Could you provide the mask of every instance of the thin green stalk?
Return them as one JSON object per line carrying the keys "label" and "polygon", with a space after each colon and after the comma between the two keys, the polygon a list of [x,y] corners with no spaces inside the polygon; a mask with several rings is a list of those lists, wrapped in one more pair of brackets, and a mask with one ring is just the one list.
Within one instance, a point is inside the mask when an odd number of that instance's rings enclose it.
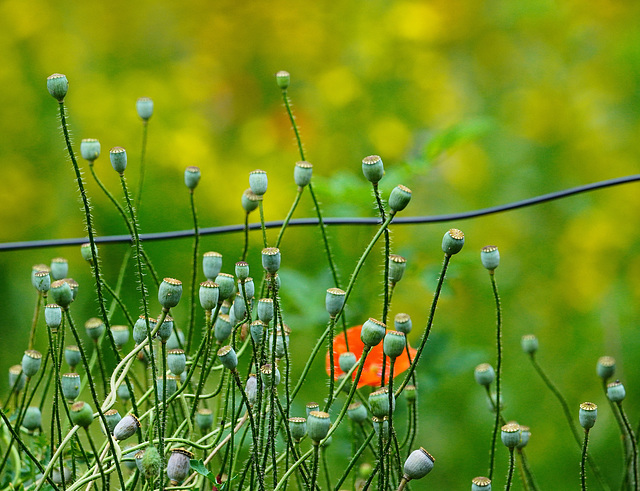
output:
{"label": "thin green stalk", "polygon": [[297,190],[296,197],[295,197],[291,207],[284,220],[282,226],[280,230],[274,247],[278,248],[280,244],[283,237],[284,233],[293,214],[298,205],[302,195],[304,188],[299,186]]}
{"label": "thin green stalk", "polygon": [[259,210],[260,216],[261,228],[263,239],[263,247],[267,249],[267,243],[266,230],[264,217],[263,206],[263,201],[262,198],[259,202]]}
{"label": "thin green stalk", "polygon": [[195,328],[195,314],[196,300],[195,296],[196,292],[196,282],[198,262],[199,242],[199,230],[197,214],[194,199],[194,191],[192,188],[189,193],[190,197],[190,202],[194,227],[194,240],[193,255],[191,280],[190,303],[189,330],[188,330],[186,348],[186,352],[189,353],[191,347],[193,335]]}
{"label": "thin green stalk", "polygon": [[28,350],[32,350],[35,339],[35,335],[36,327],[39,316],[43,296],[43,292],[38,291],[34,313],[29,337]]}
{"label": "thin green stalk", "polygon": [[587,488],[586,483],[586,472],[585,467],[587,456],[587,448],[588,444],[589,428],[584,428],[584,440],[582,448],[581,467],[580,466],[581,487],[582,491],[586,491]]}
{"label": "thin green stalk", "polygon": [[102,482],[103,490],[107,489],[106,479],[102,465],[99,456],[98,451],[87,427],[85,427],[85,432],[95,459],[96,465],[98,468]]}
{"label": "thin green stalk", "polygon": [[102,384],[103,390],[103,397],[107,397],[106,396],[108,392],[107,387],[107,383],[108,377],[107,379],[102,353],[99,345],[98,344],[97,339],[94,343],[94,348],[97,355],[98,364],[101,377]]}
{"label": "thin green stalk", "polygon": [[141,199],[143,187],[145,172],[145,162],[147,142],[148,126],[148,120],[144,119],[143,120],[142,144],[141,147],[140,170],[138,185],[138,191],[135,200],[135,209],[139,212],[141,204]]}
{"label": "thin green stalk", "polygon": [[325,406],[324,411],[327,412],[334,397],[335,370],[334,353],[334,349],[333,344],[334,340],[334,336],[335,316],[331,316],[328,327],[329,328],[328,351],[330,359],[329,362],[330,369],[329,386],[329,391],[327,401]]}
{"label": "thin green stalk", "polygon": [[327,490],[331,489],[331,482],[330,475],[327,463],[326,454],[326,449],[322,447],[321,452],[321,456],[325,478],[327,486]]}
{"label": "thin green stalk", "polygon": [[635,436],[632,428],[624,410],[623,410],[621,401],[617,401],[617,405],[620,416],[623,422],[629,437],[631,443],[632,449],[632,458],[633,480],[631,484],[633,489],[636,491],[638,491],[640,483],[638,479],[638,450]]}
{"label": "thin green stalk", "polygon": [[241,259],[242,261],[246,261],[247,254],[248,250],[249,238],[249,212],[245,213],[244,228],[244,246],[242,255]]}
{"label": "thin green stalk", "polygon": [[347,478],[351,470],[355,465],[357,461],[362,454],[366,449],[375,435],[375,431],[371,431],[368,435],[355,453],[350,460],[348,465],[334,489],[334,491],[339,491],[341,486]]}
{"label": "thin green stalk", "polygon": [[126,308],[120,297],[115,290],[113,290],[111,286],[105,281],[103,281],[103,284],[108,293],[112,296],[113,300],[117,303],[127,320],[129,327],[133,328],[134,324],[134,320],[133,319]]}
{"label": "thin green stalk", "polygon": [[501,383],[502,361],[502,313],[501,304],[496,281],[495,280],[495,270],[490,270],[489,272],[496,308],[496,332],[497,354],[496,385],[496,414],[491,444],[490,460],[489,475],[489,479],[493,479],[493,475],[495,460],[495,450],[498,431],[500,426],[501,412]]}
{"label": "thin green stalk", "polygon": [[317,479],[318,471],[319,444],[316,442],[314,442],[313,447],[313,460],[312,469],[311,488],[310,486],[311,491],[315,491]]}
{"label": "thin green stalk", "polygon": [[514,469],[515,465],[514,452],[514,448],[510,447],[512,448],[509,448],[510,456],[509,464],[509,468],[505,490],[505,491],[509,491],[511,488]]}
{"label": "thin green stalk", "polygon": [[[167,417],[167,369],[166,365],[167,361],[166,345],[166,341],[162,338],[161,345],[162,369],[162,409],[160,425],[159,444],[160,449],[159,451],[164,465],[164,444]],[[163,487],[164,479],[164,475],[161,478],[161,488]]]}

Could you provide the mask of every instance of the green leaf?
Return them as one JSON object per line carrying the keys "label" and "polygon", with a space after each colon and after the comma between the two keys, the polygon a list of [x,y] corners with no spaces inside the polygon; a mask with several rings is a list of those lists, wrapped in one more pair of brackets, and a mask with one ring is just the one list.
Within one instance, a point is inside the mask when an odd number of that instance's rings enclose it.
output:
{"label": "green leaf", "polygon": [[212,483],[216,484],[215,476],[205,466],[202,460],[190,459],[190,465],[193,470],[199,474],[202,475],[206,478]]}

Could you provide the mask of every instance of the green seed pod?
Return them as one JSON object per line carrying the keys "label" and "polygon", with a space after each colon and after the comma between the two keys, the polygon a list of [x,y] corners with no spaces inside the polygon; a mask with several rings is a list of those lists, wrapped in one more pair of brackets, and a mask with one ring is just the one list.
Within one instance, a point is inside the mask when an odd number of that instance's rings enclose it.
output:
{"label": "green seed pod", "polygon": [[312,442],[316,445],[327,436],[331,424],[330,420],[330,416],[328,413],[316,410],[309,413],[307,419],[307,432]]}
{"label": "green seed pod", "polygon": [[407,385],[404,390],[403,393],[408,402],[412,404],[415,403],[416,397],[416,387],[413,385]]}
{"label": "green seed pod", "polygon": [[36,289],[41,293],[47,293],[51,287],[51,276],[49,272],[45,271],[38,271],[33,276],[33,282]]}
{"label": "green seed pod", "polygon": [[240,280],[246,280],[249,276],[249,266],[247,262],[243,261],[240,261],[235,264],[235,273],[236,277]]}
{"label": "green seed pod", "polygon": [[52,330],[55,333],[60,326],[62,322],[62,310],[59,305],[55,304],[46,304],[44,311],[45,322],[48,328]]}
{"label": "green seed pod", "polygon": [[182,374],[185,370],[186,366],[186,356],[184,350],[180,349],[172,349],[167,352],[167,364],[170,370],[174,375],[178,375]]}
{"label": "green seed pod", "polygon": [[79,396],[80,392],[80,388],[81,382],[80,375],[76,373],[64,373],[61,378],[61,387],[62,393],[65,399],[69,401],[73,401]]}
{"label": "green seed pod", "polygon": [[42,416],[41,412],[39,408],[35,406],[31,406],[26,409],[23,419],[22,426],[31,432],[35,431],[37,429],[41,428]]}
{"label": "green seed pod", "polygon": [[200,168],[196,166],[188,166],[185,170],[184,177],[184,181],[186,186],[189,190],[193,192],[193,191],[197,186],[200,180],[201,176]]}
{"label": "green seed pod", "polygon": [[182,282],[176,279],[170,278],[164,278],[159,287],[158,296],[158,300],[165,312],[176,306],[179,302],[182,294]]}
{"label": "green seed pod", "polygon": [[412,195],[411,190],[407,187],[403,185],[397,185],[391,192],[389,197],[388,204],[392,214],[394,214],[405,209],[408,205],[411,199]]}
{"label": "green seed pod", "polygon": [[76,345],[70,345],[66,347],[64,352],[65,360],[73,372],[78,364],[80,363],[81,359],[81,355],[79,349]]}
{"label": "green seed pod", "polygon": [[257,309],[258,317],[263,323],[267,324],[273,319],[274,315],[274,309],[273,300],[270,298],[263,298],[258,301]]}
{"label": "green seed pod", "polygon": [[248,400],[251,406],[253,406],[257,399],[258,383],[255,374],[250,374],[245,385],[245,391]]}
{"label": "green seed pod", "polygon": [[113,168],[118,173],[122,176],[127,166],[127,157],[126,150],[122,147],[114,147],[110,149],[110,161]]}
{"label": "green seed pod", "polygon": [[277,367],[274,367],[270,364],[265,364],[260,367],[261,376],[263,384],[268,387],[272,387],[278,386],[281,380],[281,376],[279,371]]}
{"label": "green seed pod", "polygon": [[310,402],[306,404],[306,409],[307,419],[312,411],[319,411],[319,404],[315,402]]}
{"label": "green seed pod", "polygon": [[219,288],[218,284],[208,279],[207,281],[200,283],[199,296],[200,301],[202,308],[206,311],[210,311],[214,310],[218,303],[219,297]]}
{"label": "green seed pod", "polygon": [[[285,332],[284,336],[282,332],[279,328],[276,332],[275,355],[276,359],[280,359],[284,358],[286,351],[288,351],[289,343],[289,337]],[[270,353],[273,347],[273,332],[269,338],[269,343]]]}
{"label": "green seed pod", "polygon": [[131,414],[127,414],[117,423],[113,430],[113,435],[116,440],[121,441],[125,440],[134,435],[141,426],[140,422],[135,415]]}
{"label": "green seed pod", "polygon": [[78,293],[79,284],[72,278],[65,278],[61,281],[65,281],[69,286],[71,290],[72,294],[72,300],[73,302],[76,298]]}
{"label": "green seed pod", "polygon": [[73,424],[87,429],[94,419],[93,415],[93,411],[91,407],[88,403],[82,401],[78,401],[71,406],[70,411],[71,420]]}
{"label": "green seed pod", "polygon": [[231,334],[232,330],[232,326],[229,319],[229,316],[223,314],[219,314],[216,320],[214,328],[214,335],[217,341],[221,343],[228,339]]}
{"label": "green seed pod", "polygon": [[135,463],[138,470],[142,473],[143,471],[142,460],[144,456],[145,450],[139,450],[135,455]]}
{"label": "green seed pod", "polygon": [[386,325],[378,320],[370,318],[363,324],[361,331],[361,340],[366,346],[371,347],[378,345],[383,339],[386,332]]}
{"label": "green seed pod", "polygon": [[[389,394],[388,387],[383,387],[369,394],[368,399],[371,413],[378,418],[382,418],[389,415]],[[393,404],[391,409],[393,413],[395,409],[395,397],[392,393],[392,400]]]}
{"label": "green seed pod", "polygon": [[23,373],[21,365],[12,365],[9,370],[9,387],[13,389],[15,392],[19,392],[24,388],[26,381],[26,375]]}
{"label": "green seed pod", "polygon": [[299,188],[303,188],[309,184],[312,178],[313,166],[311,163],[304,161],[299,161],[295,163],[294,172],[294,181]]}
{"label": "green seed pod", "polygon": [[249,183],[251,191],[257,196],[261,196],[265,194],[267,190],[268,185],[268,181],[266,172],[262,170],[258,169],[257,170],[251,171],[249,175]]}
{"label": "green seed pod", "polygon": [[501,439],[504,445],[508,448],[512,449],[517,447],[520,442],[521,438],[521,433],[520,426],[516,423],[509,423],[501,427]]}
{"label": "green seed pod", "polygon": [[264,335],[264,331],[266,330],[267,326],[265,323],[260,320],[255,320],[257,321],[252,322],[250,326],[250,334],[255,344],[258,345],[261,343]]}
{"label": "green seed pod", "polygon": [[347,374],[343,373],[339,375],[338,374],[337,383],[339,385],[341,385],[344,380],[344,385],[342,385],[342,389],[341,389],[345,394],[349,394],[352,384],[352,380],[345,380],[347,376],[345,375]]}
{"label": "green seed pod", "polygon": [[[245,317],[246,311],[246,305],[243,297],[240,292],[236,294],[230,313],[232,312],[236,320],[241,320]],[[235,321],[231,323],[235,325]]]}
{"label": "green seed pod", "polygon": [[222,265],[222,255],[219,253],[214,251],[210,251],[203,254],[203,271],[206,278],[210,281],[214,281],[220,272]]}
{"label": "green seed pod", "polygon": [[384,166],[381,158],[377,155],[366,156],[362,161],[362,170],[364,175],[366,179],[375,184],[379,182],[384,175]]}
{"label": "green seed pod", "polygon": [[367,419],[368,415],[367,409],[362,403],[358,402],[354,402],[348,406],[347,414],[350,419],[356,423],[363,423]]}
{"label": "green seed pod", "polygon": [[279,270],[281,262],[281,255],[279,249],[274,247],[270,247],[262,249],[262,263],[263,267],[269,274],[273,275]]}
{"label": "green seed pod", "polygon": [[104,415],[109,433],[113,433],[114,429],[117,425],[122,419],[122,417],[116,409],[111,409],[103,413]]}
{"label": "green seed pod", "polygon": [[292,417],[288,419],[291,436],[296,443],[299,443],[306,434],[306,418],[302,417]]}
{"label": "green seed pod", "polygon": [[197,411],[195,418],[195,422],[198,427],[203,433],[207,431],[212,427],[213,423],[213,415],[211,409],[202,408]]}
{"label": "green seed pod", "polygon": [[[156,334],[157,338],[161,339],[161,341],[166,343],[173,333],[174,321],[172,317],[167,314],[162,324],[159,328]],[[158,323],[160,320],[160,316],[157,321]]]}
{"label": "green seed pod", "polygon": [[149,120],[153,113],[154,105],[152,99],[146,97],[142,97],[137,99],[136,104],[136,109],[139,116],[141,118],[145,121]]}
{"label": "green seed pod", "polygon": [[475,381],[480,385],[487,387],[494,381],[495,377],[495,372],[493,368],[490,364],[486,363],[482,363],[477,366],[474,371]]}
{"label": "green seed pod", "polygon": [[93,317],[86,321],[84,326],[88,337],[96,342],[98,340],[105,330],[105,326],[103,321],[99,318]]}
{"label": "green seed pod", "polygon": [[181,347],[185,345],[185,337],[183,331],[177,328],[177,336],[176,334],[176,330],[173,330],[171,335],[166,344],[167,349],[171,350],[172,349],[176,349]]}
{"label": "green seed pod", "polygon": [[422,446],[419,450],[414,450],[407,458],[404,465],[404,477],[407,481],[413,479],[419,479],[427,475],[433,468],[435,460]]}
{"label": "green seed pod", "polygon": [[221,364],[226,368],[232,371],[236,369],[238,362],[237,355],[234,349],[229,345],[223,347],[218,350],[217,355],[220,360]]}
{"label": "green seed pod", "polygon": [[42,361],[42,355],[39,351],[33,350],[28,350],[24,352],[22,360],[22,370],[26,377],[30,378],[34,376],[38,371],[41,365]]}
{"label": "green seed pod", "polygon": [[346,297],[346,292],[341,289],[337,288],[329,288],[326,292],[325,303],[326,309],[331,318],[335,318],[342,310],[345,303]]}
{"label": "green seed pod", "polygon": [[234,295],[235,291],[235,280],[233,276],[229,274],[225,273],[219,273],[215,279],[215,281],[219,287],[219,302],[230,298]]}
{"label": "green seed pod", "polygon": [[405,351],[406,341],[405,334],[401,332],[397,331],[387,331],[383,343],[383,350],[386,355],[394,359],[401,355]]}
{"label": "green seed pod", "polygon": [[194,456],[194,454],[183,448],[175,448],[171,450],[171,454],[168,460],[167,467],[167,475],[170,480],[171,486],[176,486],[187,478],[190,468],[190,461]]}
{"label": "green seed pod", "polygon": [[135,453],[131,451],[126,451],[136,445],[128,444],[125,448],[123,455],[123,459],[122,461],[128,470],[132,471],[136,469]]}
{"label": "green seed pod", "polygon": [[525,353],[531,355],[535,353],[538,349],[539,344],[536,336],[531,334],[522,336],[521,341],[521,347]]}
{"label": "green seed pod", "polygon": [[527,445],[531,435],[530,428],[527,426],[520,425],[521,433],[521,438],[520,442],[517,446],[516,448],[518,449],[522,449],[523,448]]}
{"label": "green seed pod", "polygon": [[162,459],[154,445],[149,445],[145,450],[141,462],[143,471],[142,471],[146,478],[148,480],[152,482],[158,477],[161,470],[162,463]]}
{"label": "green seed pod", "polygon": [[262,196],[259,196],[252,192],[251,189],[246,189],[243,194],[241,198],[241,203],[244,210],[248,214],[255,210],[259,206],[259,202],[262,200]]}
{"label": "green seed pod", "polygon": [[127,401],[131,399],[131,394],[128,387],[125,383],[123,383],[118,387],[117,392],[117,396],[123,401]]}
{"label": "green seed pod", "polygon": [[479,477],[475,477],[472,481],[471,491],[491,491],[491,481],[488,477],[480,476]]}
{"label": "green seed pod", "polygon": [[341,370],[346,373],[357,363],[357,358],[355,354],[351,352],[340,353],[339,360],[339,365]]}
{"label": "green seed pod", "polygon": [[55,467],[52,469],[51,476],[52,481],[56,484],[62,484],[62,475],[64,475],[64,479],[65,483],[70,483],[72,476],[72,472],[66,465],[63,469],[62,474],[59,468]]}
{"label": "green seed pod", "polygon": [[[133,333],[134,343],[138,344],[142,343],[147,337],[147,324],[145,315],[140,315],[134,324]],[[156,319],[148,318],[150,331],[153,331],[157,323]]]}
{"label": "green seed pod", "polygon": [[[255,285],[253,279],[249,276],[245,281],[244,283],[246,295],[248,299],[250,299],[254,298],[255,294]],[[242,289],[239,284],[239,291],[242,291]]]}
{"label": "green seed pod", "polygon": [[376,435],[379,435],[382,430],[382,437],[384,441],[388,440],[389,436],[389,424],[388,419],[386,416],[383,418],[378,418],[374,416],[372,418],[372,424]]}
{"label": "green seed pod", "polygon": [[606,381],[614,375],[616,366],[616,362],[614,358],[609,356],[604,356],[599,358],[597,364],[596,371],[599,377]]}
{"label": "green seed pod", "polygon": [[449,256],[453,255],[459,252],[462,248],[464,244],[464,233],[457,229],[451,229],[444,234],[442,245],[442,249],[445,254]]}
{"label": "green seed pod", "polygon": [[411,318],[408,314],[404,313],[397,313],[394,318],[394,327],[396,331],[402,332],[406,335],[410,333],[412,328],[412,323]]}
{"label": "green seed pod", "polygon": [[47,88],[49,92],[58,102],[62,103],[68,91],[69,83],[66,76],[62,74],[54,73],[47,78]]}
{"label": "green seed pod", "polygon": [[100,142],[96,139],[81,139],[80,151],[81,155],[85,160],[89,161],[90,165],[93,165],[93,162],[99,157],[101,150]]}
{"label": "green seed pod", "polygon": [[37,264],[32,266],[31,277],[31,281],[34,288],[38,289],[35,274],[41,271],[45,271],[49,273],[50,273],[50,267],[46,265],[42,264]]}
{"label": "green seed pod", "polygon": [[[166,378],[166,397],[167,399],[173,395],[177,390],[177,383],[180,378],[169,374]],[[160,375],[156,380],[156,385],[159,399],[161,400],[164,398],[163,383],[164,385],[163,379]]]}
{"label": "green seed pod", "polygon": [[404,272],[406,268],[406,259],[399,255],[393,254],[389,256],[389,281],[393,286],[397,283],[402,279]]}
{"label": "green seed pod", "polygon": [[[86,261],[90,263],[94,262],[93,261],[93,257],[91,249],[91,244],[89,243],[85,243],[81,245],[81,250],[80,248],[82,258]],[[94,249],[96,253],[96,258],[98,255],[97,246]]]}
{"label": "green seed pod", "polygon": [[117,348],[121,348],[128,342],[130,334],[128,326],[124,325],[115,325],[110,327],[111,333],[115,344]]}
{"label": "green seed pod", "polygon": [[500,256],[499,251],[497,246],[490,245],[484,246],[481,250],[481,261],[483,265],[486,269],[490,271],[494,271],[498,267],[500,260]]}
{"label": "green seed pod", "polygon": [[66,281],[62,280],[57,280],[51,283],[50,294],[56,304],[57,304],[62,308],[66,310],[73,301],[73,293],[70,286]]}
{"label": "green seed pod", "polygon": [[623,384],[618,380],[607,385],[607,397],[613,402],[621,402],[626,397],[626,392]]}
{"label": "green seed pod", "polygon": [[275,78],[276,76],[276,82],[279,88],[283,90],[287,90],[290,84],[290,76],[289,72],[282,70],[281,70],[276,73]]}

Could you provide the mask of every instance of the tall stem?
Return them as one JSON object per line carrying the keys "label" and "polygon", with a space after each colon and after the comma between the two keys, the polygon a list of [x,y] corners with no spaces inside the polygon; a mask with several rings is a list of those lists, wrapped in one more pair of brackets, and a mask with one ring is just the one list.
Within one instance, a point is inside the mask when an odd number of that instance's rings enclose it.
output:
{"label": "tall stem", "polygon": [[581,484],[581,490],[586,491],[587,488],[586,483],[586,476],[585,467],[587,455],[588,438],[589,434],[589,428],[585,428],[584,433],[584,439],[582,449],[581,466],[580,470]]}
{"label": "tall stem", "polygon": [[193,254],[190,299],[190,305],[189,328],[187,336],[186,353],[190,352],[195,324],[195,311],[196,301],[195,296],[199,245],[199,231],[197,213],[194,201],[194,191],[190,189],[190,202],[194,227],[194,241]]}
{"label": "tall stem", "polygon": [[496,392],[496,414],[491,445],[489,475],[489,479],[493,479],[493,475],[495,459],[495,450],[498,430],[500,426],[501,414],[501,378],[502,356],[502,312],[500,299],[495,278],[494,270],[490,270],[489,273],[494,297],[496,306],[496,333],[497,355]]}

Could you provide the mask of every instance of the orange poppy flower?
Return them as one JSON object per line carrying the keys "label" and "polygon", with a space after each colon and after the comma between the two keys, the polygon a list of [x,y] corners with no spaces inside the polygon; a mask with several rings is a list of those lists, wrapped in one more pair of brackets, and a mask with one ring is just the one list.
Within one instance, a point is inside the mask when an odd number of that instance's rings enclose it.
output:
{"label": "orange poppy flower", "polygon": [[[383,341],[370,350],[365,362],[361,376],[358,383],[358,388],[368,385],[379,387],[382,373],[383,347]],[[362,325],[350,327],[347,331],[347,338],[350,351],[355,354],[358,361],[363,353],[364,345],[360,336]],[[341,332],[335,336],[333,344],[335,376],[336,379],[345,372],[340,369],[339,362],[339,356],[347,351],[345,340],[344,332]],[[405,350],[402,355],[397,357],[394,366],[394,378],[401,373],[407,370],[410,366],[409,359]],[[386,361],[385,384],[389,382],[390,362],[389,356]],[[328,351],[326,357],[326,366],[327,374],[330,375],[330,359]],[[415,359],[417,351],[409,346],[411,356],[411,360]],[[354,380],[356,374],[354,370],[353,376]]]}

